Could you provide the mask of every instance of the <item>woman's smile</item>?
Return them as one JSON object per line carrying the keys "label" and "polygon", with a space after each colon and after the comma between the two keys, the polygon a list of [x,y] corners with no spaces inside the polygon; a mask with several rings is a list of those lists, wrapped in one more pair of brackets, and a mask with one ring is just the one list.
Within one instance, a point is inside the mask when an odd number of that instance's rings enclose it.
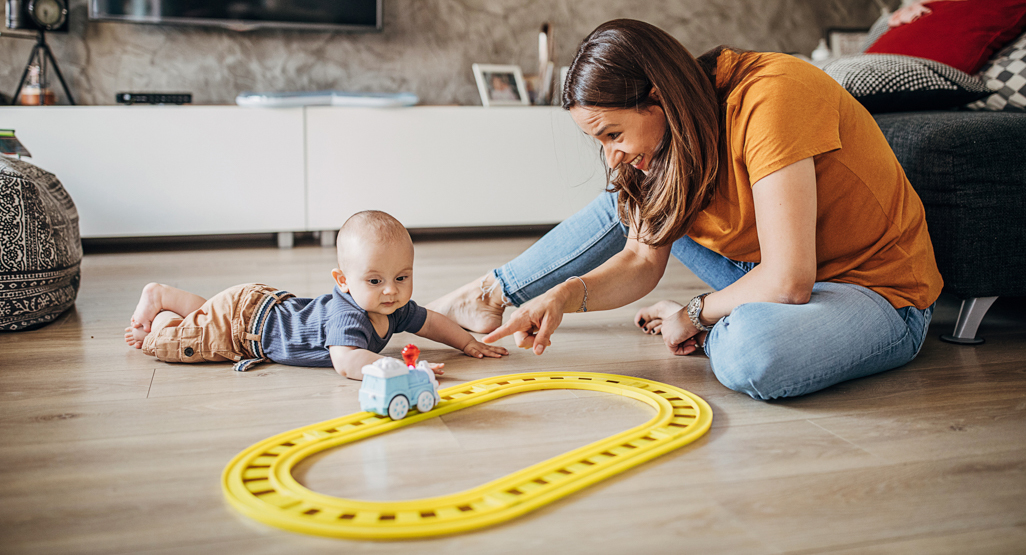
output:
{"label": "woman's smile", "polygon": [[617,165],[625,163],[642,172],[647,172],[652,162],[647,153],[657,151],[666,130],[665,114],[660,106],[653,105],[639,109],[612,109],[576,106],[569,109],[571,117],[582,131],[600,142],[608,167],[614,170]]}

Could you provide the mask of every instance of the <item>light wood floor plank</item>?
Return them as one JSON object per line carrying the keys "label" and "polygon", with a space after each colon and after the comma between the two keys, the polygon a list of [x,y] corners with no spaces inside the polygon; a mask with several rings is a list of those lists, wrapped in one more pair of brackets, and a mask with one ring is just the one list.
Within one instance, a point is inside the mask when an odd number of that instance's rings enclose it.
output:
{"label": "light wood floor plank", "polygon": [[[82,287],[75,309],[40,331],[0,334],[0,553],[392,553],[426,551],[445,553],[794,553],[1021,552],[1026,533],[1026,301],[1000,298],[979,330],[988,342],[978,347],[952,346],[937,339],[953,327],[958,301],[943,296],[920,358],[903,368],[836,386],[803,398],[765,403],[730,391],[718,383],[705,356],[673,357],[658,338],[640,333],[630,322],[638,308],[661,298],[685,300],[707,288],[674,260],[660,286],[642,301],[611,312],[567,315],[547,354],[538,357],[504,340],[509,358],[480,361],[407,333],[396,337],[384,353],[395,357],[404,343],[417,343],[426,359],[447,364],[442,387],[499,374],[556,370],[594,371],[642,377],[679,386],[707,399],[715,413],[711,432],[694,443],[511,522],[472,533],[412,542],[359,542],[310,537],[266,527],[237,514],[222,499],[219,481],[224,466],[240,450],[274,434],[357,411],[359,383],[339,377],[333,370],[264,364],[247,373],[234,373],[227,364],[168,365],[126,347],[121,336],[144,284],[157,280],[210,296],[235,283],[262,281],[307,297],[329,291],[334,250],[302,245],[294,249],[230,248],[91,254],[84,259]],[[437,495],[473,486],[648,420],[653,411],[639,402],[605,394],[563,390],[515,395],[310,458],[296,469],[297,478],[322,493],[390,499]],[[533,243],[533,238],[417,241],[415,299],[425,303],[505,262]]]}

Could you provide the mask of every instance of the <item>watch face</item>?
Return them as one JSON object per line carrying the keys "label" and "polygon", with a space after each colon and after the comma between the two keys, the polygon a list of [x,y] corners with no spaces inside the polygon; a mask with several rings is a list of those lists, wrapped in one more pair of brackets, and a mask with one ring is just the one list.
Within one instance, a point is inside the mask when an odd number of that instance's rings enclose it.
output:
{"label": "watch face", "polygon": [[66,17],[67,11],[64,3],[60,0],[32,0],[29,4],[29,12],[34,21],[41,26],[47,29],[55,28],[61,25]]}

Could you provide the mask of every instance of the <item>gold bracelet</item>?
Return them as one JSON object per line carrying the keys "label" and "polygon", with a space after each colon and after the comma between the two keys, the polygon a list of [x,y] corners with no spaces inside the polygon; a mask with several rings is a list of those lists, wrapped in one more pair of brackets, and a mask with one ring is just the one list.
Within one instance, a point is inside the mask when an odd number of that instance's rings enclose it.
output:
{"label": "gold bracelet", "polygon": [[579,279],[584,287],[584,296],[582,302],[580,306],[576,312],[578,313],[587,312],[587,308],[588,290],[587,286],[585,282],[582,277],[576,276],[572,276],[566,279],[565,283],[574,279]]}

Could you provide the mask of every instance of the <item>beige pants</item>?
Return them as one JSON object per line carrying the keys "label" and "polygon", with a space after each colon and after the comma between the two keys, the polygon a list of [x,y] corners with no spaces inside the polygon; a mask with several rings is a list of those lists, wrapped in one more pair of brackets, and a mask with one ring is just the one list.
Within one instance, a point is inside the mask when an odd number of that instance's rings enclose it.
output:
{"label": "beige pants", "polygon": [[277,289],[261,284],[246,284],[232,287],[207,300],[200,308],[183,318],[174,318],[159,328],[154,327],[144,340],[142,349],[144,353],[166,362],[235,362],[245,358],[257,358],[248,345],[251,340],[259,341],[259,337],[254,337],[249,333],[251,320],[262,302],[269,296],[273,296]]}

